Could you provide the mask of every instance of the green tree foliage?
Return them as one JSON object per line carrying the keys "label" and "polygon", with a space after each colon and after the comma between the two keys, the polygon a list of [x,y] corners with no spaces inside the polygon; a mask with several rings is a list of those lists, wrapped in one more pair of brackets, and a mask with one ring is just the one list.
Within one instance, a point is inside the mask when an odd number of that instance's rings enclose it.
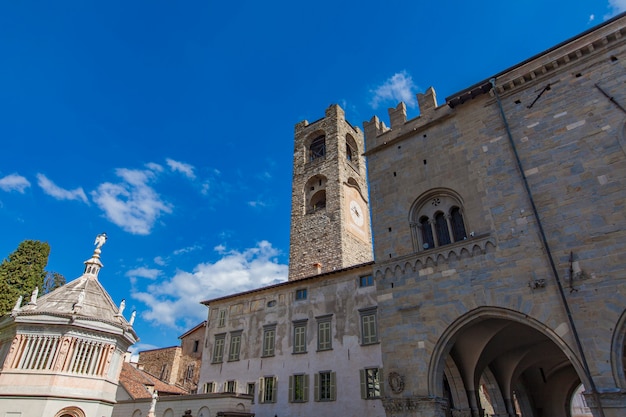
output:
{"label": "green tree foliage", "polygon": [[64,285],[65,285],[66,281],[65,277],[61,274],[57,272],[47,272],[44,280],[43,289],[43,294],[46,294]]}
{"label": "green tree foliage", "polygon": [[19,244],[18,248],[0,263],[0,314],[5,314],[11,311],[20,294],[25,301],[28,300],[33,290],[37,287],[42,291],[46,272],[44,269],[47,265],[50,248],[49,243],[31,240],[25,240]]}

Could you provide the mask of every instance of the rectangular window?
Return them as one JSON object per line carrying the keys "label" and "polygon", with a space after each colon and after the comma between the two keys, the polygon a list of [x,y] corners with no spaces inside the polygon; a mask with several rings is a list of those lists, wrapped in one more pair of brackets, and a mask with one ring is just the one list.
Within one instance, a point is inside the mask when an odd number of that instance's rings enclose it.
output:
{"label": "rectangular window", "polygon": [[213,393],[214,391],[214,382],[207,382],[209,383],[205,383],[203,387],[203,392],[206,393]]}
{"label": "rectangular window", "polygon": [[193,348],[193,352],[195,353],[198,352],[199,346],[199,342],[198,340],[194,340]]}
{"label": "rectangular window", "polygon": [[361,398],[365,399],[380,398],[382,393],[381,391],[382,389],[381,379],[382,375],[382,369],[378,368],[368,368],[360,370]]}
{"label": "rectangular window", "polygon": [[315,401],[334,401],[336,398],[336,373],[329,371],[324,371],[315,374],[315,385],[314,389],[315,393]]}
{"label": "rectangular window", "polygon": [[226,310],[220,310],[218,313],[218,327],[223,327],[225,326],[226,314]]}
{"label": "rectangular window", "polygon": [[318,351],[324,350],[328,350],[332,349],[332,333],[331,328],[332,320],[332,316],[326,316],[322,318],[318,318]]}
{"label": "rectangular window", "polygon": [[298,289],[297,291],[296,289],[295,298],[297,300],[305,300],[307,297],[307,289]]}
{"label": "rectangular window", "polygon": [[255,390],[255,383],[248,383],[247,386],[247,394],[253,396],[254,398]]}
{"label": "rectangular window", "polygon": [[308,396],[309,376],[304,374],[298,374],[296,375],[291,375],[289,379],[289,402],[308,402]]}
{"label": "rectangular window", "polygon": [[236,381],[232,380],[228,381],[227,381],[224,387],[224,392],[229,393],[235,393],[236,391]]}
{"label": "rectangular window", "polygon": [[261,378],[260,383],[259,397],[260,403],[275,403],[277,398],[276,395],[276,390],[277,386],[276,377],[273,376],[269,377],[265,377]]}
{"label": "rectangular window", "polygon": [[359,277],[359,286],[362,287],[367,287],[372,286],[374,285],[373,276],[371,275],[366,275],[368,276],[363,276]]}
{"label": "rectangular window", "polygon": [[293,353],[306,353],[306,331],[307,321],[301,321],[299,322],[294,322],[293,348]]}
{"label": "rectangular window", "polygon": [[190,381],[194,379],[193,378],[195,368],[195,364],[189,364],[187,368],[185,379],[186,381]]}
{"label": "rectangular window", "polygon": [[215,335],[215,341],[213,350],[212,363],[218,363],[223,361],[224,350],[225,338],[225,334],[221,334],[219,335]]}
{"label": "rectangular window", "polygon": [[274,356],[275,352],[275,331],[276,327],[274,324],[273,326],[264,328],[263,337],[263,347],[262,356],[265,357],[270,356]]}
{"label": "rectangular window", "polygon": [[228,361],[238,361],[239,359],[240,354],[241,338],[241,332],[236,332],[238,333],[231,333],[229,353]]}
{"label": "rectangular window", "polygon": [[376,319],[377,311],[376,307],[372,308],[359,310],[361,321],[361,334],[362,338],[361,342],[363,346],[364,345],[378,343],[377,326],[377,321]]}

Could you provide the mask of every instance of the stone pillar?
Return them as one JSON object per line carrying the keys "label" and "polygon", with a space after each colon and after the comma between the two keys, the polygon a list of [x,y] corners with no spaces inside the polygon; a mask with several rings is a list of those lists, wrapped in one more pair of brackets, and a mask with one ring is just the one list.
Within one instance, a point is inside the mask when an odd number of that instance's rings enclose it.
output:
{"label": "stone pillar", "polygon": [[[610,392],[608,393],[599,393],[600,400],[604,417],[621,417],[626,416],[626,392]],[[595,396],[586,392],[584,395],[587,405],[590,409],[594,417],[598,417],[602,416],[597,405]]]}

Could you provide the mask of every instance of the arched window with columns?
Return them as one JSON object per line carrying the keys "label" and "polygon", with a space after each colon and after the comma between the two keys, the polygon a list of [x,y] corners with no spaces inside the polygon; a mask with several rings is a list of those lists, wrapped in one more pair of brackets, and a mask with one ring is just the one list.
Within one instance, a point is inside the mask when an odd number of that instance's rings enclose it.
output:
{"label": "arched window with columns", "polygon": [[436,189],[425,193],[416,200],[412,207],[409,218],[415,251],[423,251],[461,241],[467,239],[466,222],[464,218],[462,199],[457,193],[448,189]]}

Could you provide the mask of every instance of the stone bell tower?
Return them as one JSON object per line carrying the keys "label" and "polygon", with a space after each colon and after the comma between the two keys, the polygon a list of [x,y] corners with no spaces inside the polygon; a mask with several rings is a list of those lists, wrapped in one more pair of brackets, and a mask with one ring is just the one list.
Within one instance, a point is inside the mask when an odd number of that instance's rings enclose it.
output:
{"label": "stone bell tower", "polygon": [[346,120],[344,111],[337,105],[332,105],[325,111],[325,117],[310,124],[305,120],[295,125],[295,137],[293,170],[290,245],[289,280],[294,280],[371,261],[373,261],[370,219],[363,133]]}

